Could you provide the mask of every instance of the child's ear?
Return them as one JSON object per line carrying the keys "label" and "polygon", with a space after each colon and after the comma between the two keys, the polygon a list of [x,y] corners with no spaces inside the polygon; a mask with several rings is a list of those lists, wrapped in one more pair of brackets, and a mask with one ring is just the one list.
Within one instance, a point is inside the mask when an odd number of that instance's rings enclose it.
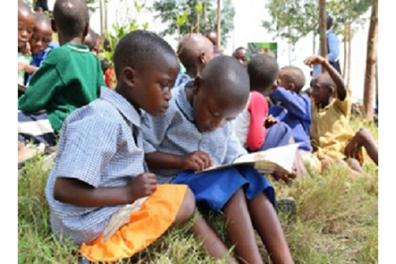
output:
{"label": "child's ear", "polygon": [[57,32],[55,21],[54,19],[51,19],[51,27],[53,31],[53,32]]}
{"label": "child's ear", "polygon": [[291,91],[295,91],[295,83],[291,82],[290,84],[289,82],[289,88]]}
{"label": "child's ear", "polygon": [[135,82],[136,74],[135,70],[131,67],[125,67],[122,72],[121,79],[128,87],[133,87]]}
{"label": "child's ear", "polygon": [[206,52],[202,52],[199,57],[199,62],[200,60],[201,64],[206,64],[205,53]]}
{"label": "child's ear", "polygon": [[197,94],[202,84],[202,78],[198,75],[197,75],[194,80],[193,90],[193,94]]}

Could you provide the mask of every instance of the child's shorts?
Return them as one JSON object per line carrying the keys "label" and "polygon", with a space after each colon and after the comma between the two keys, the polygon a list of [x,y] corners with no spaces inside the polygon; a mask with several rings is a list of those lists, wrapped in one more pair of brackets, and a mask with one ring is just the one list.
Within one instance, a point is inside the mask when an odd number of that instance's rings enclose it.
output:
{"label": "child's shorts", "polygon": [[41,143],[45,144],[47,146],[52,146],[56,145],[56,135],[48,119],[48,115],[45,111],[37,113],[29,113],[18,111],[18,140],[23,142],[27,141],[31,141],[37,145]]}
{"label": "child's shorts", "polygon": [[220,212],[233,195],[235,193],[241,188],[243,187],[248,200],[252,199],[263,192],[275,207],[275,193],[273,188],[265,176],[261,174],[251,166],[237,166],[206,172],[196,174],[195,172],[190,170],[179,173],[172,181],[172,183],[179,184],[184,184],[188,185],[194,194],[198,205],[206,207],[216,212]]}
{"label": "child's shorts", "polygon": [[186,193],[189,188],[185,185],[180,185],[165,184],[158,185],[156,191],[144,202],[139,210],[131,213],[130,218],[130,222],[124,225],[117,231],[105,242],[102,234],[93,241],[89,243],[81,245],[80,250],[82,255],[91,261],[116,261],[123,258],[128,258],[147,247],[156,240],[172,225],[183,202]]}

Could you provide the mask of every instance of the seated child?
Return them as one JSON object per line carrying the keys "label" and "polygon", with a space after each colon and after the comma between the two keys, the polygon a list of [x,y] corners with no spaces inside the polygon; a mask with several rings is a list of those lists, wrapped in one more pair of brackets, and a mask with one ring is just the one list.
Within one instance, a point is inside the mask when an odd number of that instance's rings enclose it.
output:
{"label": "seated child", "polygon": [[274,208],[275,196],[274,191],[268,180],[251,166],[234,167],[196,174],[196,172],[214,165],[228,164],[239,156],[247,153],[233,133],[230,121],[236,117],[245,107],[249,94],[249,77],[245,67],[232,57],[220,55],[211,60],[194,80],[181,88],[170,102],[168,109],[163,116],[149,117],[143,128],[145,143],[146,160],[149,166],[161,179],[180,184],[186,184],[192,189],[198,204],[216,212],[223,211],[228,224],[227,229],[230,240],[234,244],[237,257],[242,261],[248,263],[262,263],[253,227],[256,228],[268,250],[274,263],[292,263],[292,259],[281,227]]}
{"label": "seated child", "polygon": [[247,52],[246,48],[242,47],[238,47],[233,53],[232,56],[237,59],[237,60],[243,64],[246,64],[247,63],[246,52]]}
{"label": "seated child", "polygon": [[362,147],[365,148],[370,158],[378,165],[378,149],[374,139],[367,129],[361,129],[355,133],[349,124],[351,108],[351,103],[350,92],[345,87],[342,78],[338,72],[331,66],[327,60],[319,56],[310,56],[304,62],[308,65],[320,64],[327,71],[312,79],[311,83],[313,104],[312,105],[311,139],[313,148],[325,168],[333,160],[342,161],[346,161],[353,171],[363,172],[361,167],[362,159]]}
{"label": "seated child", "polygon": [[178,46],[177,54],[186,71],[185,73],[181,72],[180,73],[175,83],[175,87],[182,86],[188,82],[196,77],[202,70],[205,66],[214,56],[214,47],[210,40],[204,36],[198,33],[192,33],[183,37]]}
{"label": "seated child", "polygon": [[[122,38],[116,48],[114,55],[114,60],[118,82],[115,91],[103,87],[100,98],[70,114],[63,125],[55,164],[49,176],[46,188],[46,198],[49,204],[51,227],[56,236],[69,238],[80,246],[80,253],[91,261],[116,261],[124,258],[128,258],[147,247],[172,226],[183,224],[193,215],[195,208],[194,196],[186,185],[157,184],[156,176],[145,169],[142,132],[142,110],[156,116],[165,112],[168,106],[171,95],[170,90],[178,72],[177,56],[168,43],[153,33],[145,31],[135,31]],[[210,255],[217,257],[226,256],[228,252],[226,247],[198,214],[193,230],[203,242],[204,247]],[[130,214],[128,222],[122,226],[106,240],[103,233],[113,214],[126,205],[144,197],[144,201],[138,209]]]}
{"label": "seated child", "polygon": [[89,47],[90,51],[96,55],[100,52],[100,47],[101,43],[99,34],[98,34],[90,28],[88,31],[88,33],[84,39],[84,40],[83,44],[87,45]]}
{"label": "seated child", "polygon": [[46,147],[56,145],[56,135],[59,131],[65,118],[73,111],[97,98],[100,92],[100,87],[103,83],[103,76],[98,59],[90,53],[88,47],[81,44],[88,30],[88,10],[84,0],[56,0],[54,8],[54,24],[59,35],[59,41],[62,46],[50,52],[42,65],[32,77],[25,93],[18,101],[18,137],[19,143],[18,147],[20,158],[24,159],[25,153],[30,153],[29,149],[23,144],[30,139],[37,144],[43,143]]}
{"label": "seated child", "polygon": [[294,66],[286,66],[281,68],[278,75],[277,86],[271,93],[270,98],[275,105],[270,107],[270,113],[279,120],[285,122],[292,130],[295,143],[300,143],[299,148],[308,152],[312,151],[310,140],[310,136],[311,110],[310,100],[307,95],[302,94],[301,91],[305,84],[305,78],[302,70]]}
{"label": "seated child", "polygon": [[31,58],[29,41],[31,37],[35,23],[35,17],[33,13],[27,4],[21,0],[19,0],[18,3],[18,84],[23,85],[24,83],[24,77],[26,65],[29,65]]}
{"label": "seated child", "polygon": [[32,59],[30,65],[26,65],[25,70],[26,74],[25,75],[25,85],[28,83],[33,73],[40,67],[50,51],[58,46],[57,44],[51,43],[52,39],[52,34],[53,32],[51,26],[51,20],[46,14],[42,13],[35,13],[35,24],[32,36],[30,40],[30,46],[32,55]]}

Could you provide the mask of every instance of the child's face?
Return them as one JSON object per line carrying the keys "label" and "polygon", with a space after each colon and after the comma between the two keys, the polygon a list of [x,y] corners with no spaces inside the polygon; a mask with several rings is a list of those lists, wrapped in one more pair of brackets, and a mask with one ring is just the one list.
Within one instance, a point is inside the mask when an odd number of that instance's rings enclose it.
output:
{"label": "child's face", "polygon": [[156,116],[165,112],[169,106],[169,101],[171,98],[171,89],[173,86],[179,70],[179,66],[176,57],[164,53],[163,57],[158,59],[155,66],[146,66],[150,69],[141,69],[140,71],[136,71],[136,74],[132,88],[128,90],[128,97],[127,99],[150,114]]}
{"label": "child's face", "polygon": [[285,74],[287,74],[281,70],[278,75],[277,84],[277,85],[286,89],[287,90],[294,91],[293,87],[295,86],[293,84],[286,80],[288,79],[285,78]]}
{"label": "child's face", "polygon": [[194,119],[197,127],[200,132],[210,132],[224,125],[226,121],[230,121],[236,118],[238,114],[242,111],[245,105],[243,101],[241,104],[240,100],[230,100],[223,96],[212,93],[210,88],[206,89],[198,86],[199,87],[195,87],[193,102]]}
{"label": "child's face", "polygon": [[324,79],[319,77],[315,78],[311,81],[311,87],[312,91],[311,95],[313,99],[316,106],[326,106],[329,102],[330,99],[332,95],[332,91],[331,89],[325,81]]}
{"label": "child's face", "polygon": [[34,16],[30,13],[24,12],[19,12],[18,15],[18,49],[25,48],[25,47],[27,43],[30,39],[33,32],[33,30],[35,22]]}
{"label": "child's face", "polygon": [[52,30],[50,25],[43,23],[35,26],[31,39],[30,40],[31,50],[32,54],[36,54],[46,49],[52,40]]}

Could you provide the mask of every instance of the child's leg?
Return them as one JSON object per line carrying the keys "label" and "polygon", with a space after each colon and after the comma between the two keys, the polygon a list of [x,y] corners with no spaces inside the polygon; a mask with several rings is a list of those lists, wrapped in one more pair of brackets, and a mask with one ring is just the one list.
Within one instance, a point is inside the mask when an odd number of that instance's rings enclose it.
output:
{"label": "child's leg", "polygon": [[281,226],[273,205],[271,203],[264,194],[260,194],[247,202],[250,214],[255,227],[264,243],[270,255],[271,259],[274,263],[294,263]]}
{"label": "child's leg", "polygon": [[367,153],[372,160],[378,165],[378,148],[373,137],[367,129],[363,128],[357,132],[347,145],[344,152],[347,157],[354,157],[357,152],[362,146],[366,149]]}
{"label": "child's leg", "polygon": [[[224,244],[218,236],[197,211],[196,210],[196,214],[195,222],[192,228],[192,232],[202,241],[203,241],[203,245],[207,253],[211,256],[218,258],[226,257],[228,253],[228,250]],[[195,199],[193,194],[189,188],[184,198],[184,200],[181,206],[174,222],[174,225],[179,225],[187,222],[192,216],[195,210]],[[237,263],[232,259],[228,259],[228,263]]]}
{"label": "child's leg", "polygon": [[238,257],[243,263],[263,263],[260,255],[252,223],[249,214],[245,196],[243,190],[239,189],[232,197],[225,206],[223,210],[227,221],[227,229],[229,238],[235,246],[235,250]]}

